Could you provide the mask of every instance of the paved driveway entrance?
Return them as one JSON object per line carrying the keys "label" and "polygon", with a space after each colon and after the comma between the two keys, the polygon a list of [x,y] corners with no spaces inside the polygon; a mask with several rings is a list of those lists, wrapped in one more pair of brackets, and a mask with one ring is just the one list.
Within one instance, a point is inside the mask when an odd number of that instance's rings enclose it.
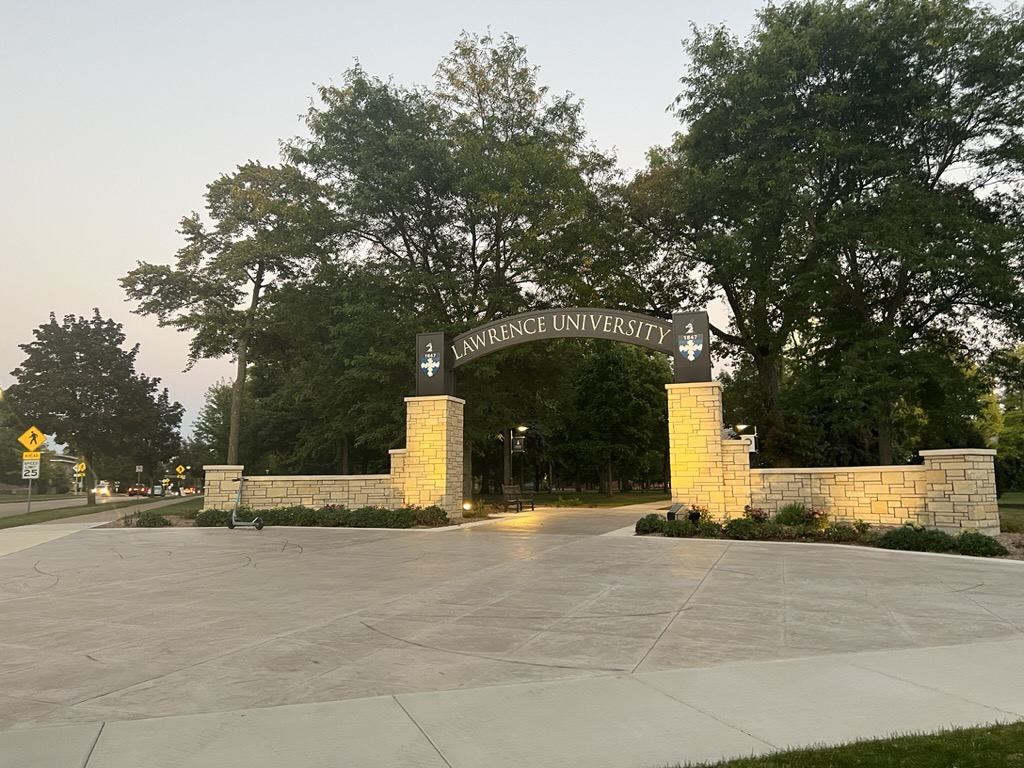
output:
{"label": "paved driveway entrance", "polygon": [[663,513],[671,506],[669,501],[619,508],[571,508],[547,507],[515,513],[496,521],[471,528],[474,532],[502,533],[515,532],[537,534],[589,535],[603,535],[628,527],[632,527],[640,517],[651,512]]}
{"label": "paved driveway entrance", "polygon": [[[763,751],[781,746],[1024,716],[1024,604],[1020,596],[1023,564],[832,546],[587,535],[631,524],[643,511],[541,510],[497,523],[444,531],[379,531],[336,529],[86,529],[40,525],[0,556],[0,752],[12,765],[93,768],[248,765],[254,768],[419,765],[441,768],[508,766],[631,768]],[[563,525],[578,535],[551,533]]]}

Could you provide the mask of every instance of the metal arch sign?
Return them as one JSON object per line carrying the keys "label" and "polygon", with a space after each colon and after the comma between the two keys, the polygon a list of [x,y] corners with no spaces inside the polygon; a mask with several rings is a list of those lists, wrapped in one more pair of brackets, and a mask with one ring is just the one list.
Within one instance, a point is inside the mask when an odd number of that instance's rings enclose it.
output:
{"label": "metal arch sign", "polygon": [[526,313],[497,320],[457,336],[451,343],[454,368],[493,352],[534,340],[573,338],[594,338],[621,341],[645,347],[668,354],[673,354],[671,321],[622,311],[603,309],[578,308],[544,310]]}
{"label": "metal arch sign", "polygon": [[624,311],[596,308],[569,308],[533,311],[496,320],[450,339],[442,333],[424,333],[417,336],[416,367],[416,396],[454,395],[454,372],[456,368],[493,352],[532,341],[571,338],[597,338],[623,342],[648,348],[673,357],[674,382],[681,383],[711,381],[711,359],[707,350],[710,341],[708,312],[674,313],[672,321]]}

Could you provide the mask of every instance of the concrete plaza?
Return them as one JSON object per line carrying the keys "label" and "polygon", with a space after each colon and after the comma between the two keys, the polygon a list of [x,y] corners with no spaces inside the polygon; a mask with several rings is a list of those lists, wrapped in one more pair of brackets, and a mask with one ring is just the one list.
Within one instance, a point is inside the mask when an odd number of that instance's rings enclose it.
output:
{"label": "concrete plaza", "polygon": [[1020,719],[1024,707],[1024,563],[818,545],[638,538],[628,535],[633,522],[652,507],[616,510],[539,510],[457,529],[398,531],[299,528],[126,530],[90,528],[91,522],[69,522],[0,531],[0,767],[273,766],[573,766],[635,768],[767,752],[791,746]]}

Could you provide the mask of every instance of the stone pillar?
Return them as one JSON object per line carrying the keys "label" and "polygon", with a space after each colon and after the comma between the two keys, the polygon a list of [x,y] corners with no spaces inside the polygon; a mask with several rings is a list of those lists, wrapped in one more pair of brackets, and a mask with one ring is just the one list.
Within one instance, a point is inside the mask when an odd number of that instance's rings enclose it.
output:
{"label": "stone pillar", "polygon": [[406,398],[407,410],[406,448],[401,470],[406,505],[425,506],[440,505],[454,520],[462,517],[464,400],[446,395]]}
{"label": "stone pillar", "polygon": [[[205,473],[204,494],[204,508],[208,509],[227,510],[233,509],[239,483],[237,479],[243,476],[244,465],[205,465],[203,468]],[[244,488],[243,490],[243,504],[244,502]]]}
{"label": "stone pillar", "polygon": [[727,513],[735,516],[742,513],[743,506],[750,503],[750,475],[746,441],[724,441],[722,435],[722,385],[717,382],[667,384],[672,502],[707,506],[712,518],[723,519]]}
{"label": "stone pillar", "polygon": [[999,532],[999,519],[996,494],[994,464],[996,451],[985,449],[920,450],[926,472],[926,521],[936,528],[955,534],[964,529],[975,529],[991,536]]}

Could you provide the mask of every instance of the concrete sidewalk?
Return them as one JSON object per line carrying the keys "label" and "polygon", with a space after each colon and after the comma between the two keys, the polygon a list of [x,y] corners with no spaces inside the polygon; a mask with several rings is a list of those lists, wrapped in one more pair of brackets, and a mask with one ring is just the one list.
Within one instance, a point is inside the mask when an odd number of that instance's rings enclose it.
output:
{"label": "concrete sidewalk", "polygon": [[1,537],[0,602],[0,767],[271,766],[603,766],[629,768],[766,752],[777,748],[1024,718],[1024,563],[815,545],[682,540],[491,530],[477,526],[440,533],[309,529],[76,530],[52,540],[49,533],[15,551]]}

